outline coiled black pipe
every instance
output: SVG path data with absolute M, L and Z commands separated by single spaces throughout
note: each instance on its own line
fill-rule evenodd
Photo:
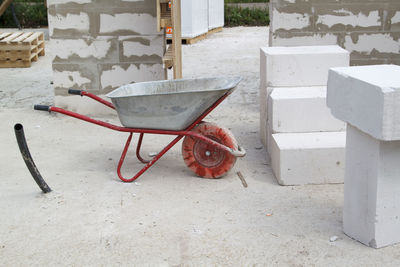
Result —
M 43 192 L 44 193 L 48 193 L 52 191 L 42 177 L 33 160 L 29 151 L 26 141 L 22 124 L 17 123 L 16 125 L 15 123 L 14 129 L 19 148 L 24 161 L 30 172 L 32 176 L 40 188 Z

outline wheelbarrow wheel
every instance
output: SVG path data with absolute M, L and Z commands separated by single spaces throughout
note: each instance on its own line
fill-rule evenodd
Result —
M 182 145 L 182 154 L 185 164 L 196 174 L 201 177 L 208 178 L 219 178 L 225 175 L 234 165 L 237 158 L 230 153 L 200 140 L 186 135 Z M 238 150 L 238 145 L 232 133 L 227 129 L 220 127 L 213 123 L 204 122 L 196 126 L 192 131 L 198 133 L 235 150 Z

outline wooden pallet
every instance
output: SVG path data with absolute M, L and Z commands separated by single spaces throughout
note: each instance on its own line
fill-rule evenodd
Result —
M 165 35 L 171 29 L 171 44 L 168 48 L 166 52 L 163 56 L 163 60 L 165 73 L 165 79 L 168 79 L 168 69 L 173 68 L 173 78 L 178 79 L 182 78 L 182 66 L 181 35 L 181 0 L 156 0 L 157 26 L 157 30 L 159 31 L 163 30 Z
M 218 27 L 216 28 L 210 29 L 208 32 L 208 34 L 213 34 L 214 33 L 221 32 L 223 29 L 223 27 Z
M 219 32 L 223 30 L 223 27 L 220 27 L 212 29 L 205 33 L 195 37 L 191 38 L 185 38 L 184 36 L 181 40 L 183 45 L 184 44 L 192 44 L 197 43 L 197 42 L 205 39 L 210 35 L 214 33 L 215 33 Z M 171 43 L 171 39 L 169 38 L 167 38 L 167 42 L 168 44 Z
M 1 33 L 0 31 L 0 68 L 8 68 L 31 67 L 32 61 L 38 61 L 39 56 L 45 56 L 45 47 L 44 36 L 43 32 L 11 32 Z
M 169 45 L 169 46 L 163 58 L 163 62 L 166 68 L 170 68 L 173 67 L 173 63 L 174 57 L 172 49 L 172 45 Z

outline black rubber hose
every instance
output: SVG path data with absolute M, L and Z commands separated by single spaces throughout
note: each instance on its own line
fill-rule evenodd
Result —
M 50 188 L 47 184 L 42 177 L 33 160 L 29 151 L 26 141 L 22 124 L 17 123 L 16 125 L 15 123 L 14 129 L 19 148 L 24 161 L 30 172 L 32 176 L 40 188 L 43 192 L 43 193 L 47 193 L 52 192 Z

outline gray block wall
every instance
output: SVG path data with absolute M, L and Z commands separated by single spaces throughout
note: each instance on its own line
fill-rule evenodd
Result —
M 351 53 L 351 65 L 380 64 L 400 64 L 400 0 L 270 0 L 270 15 L 271 19 L 269 46 L 329 45 L 336 43 Z
M 157 32 L 156 1 L 150 0 L 47 0 L 48 8 L 49 30 L 51 41 L 55 43 L 53 66 L 55 96 L 66 96 L 68 88 L 87 90 L 99 95 L 105 94 L 121 85 L 136 82 L 165 79 L 162 60 L 165 49 L 165 42 L 162 33 Z

